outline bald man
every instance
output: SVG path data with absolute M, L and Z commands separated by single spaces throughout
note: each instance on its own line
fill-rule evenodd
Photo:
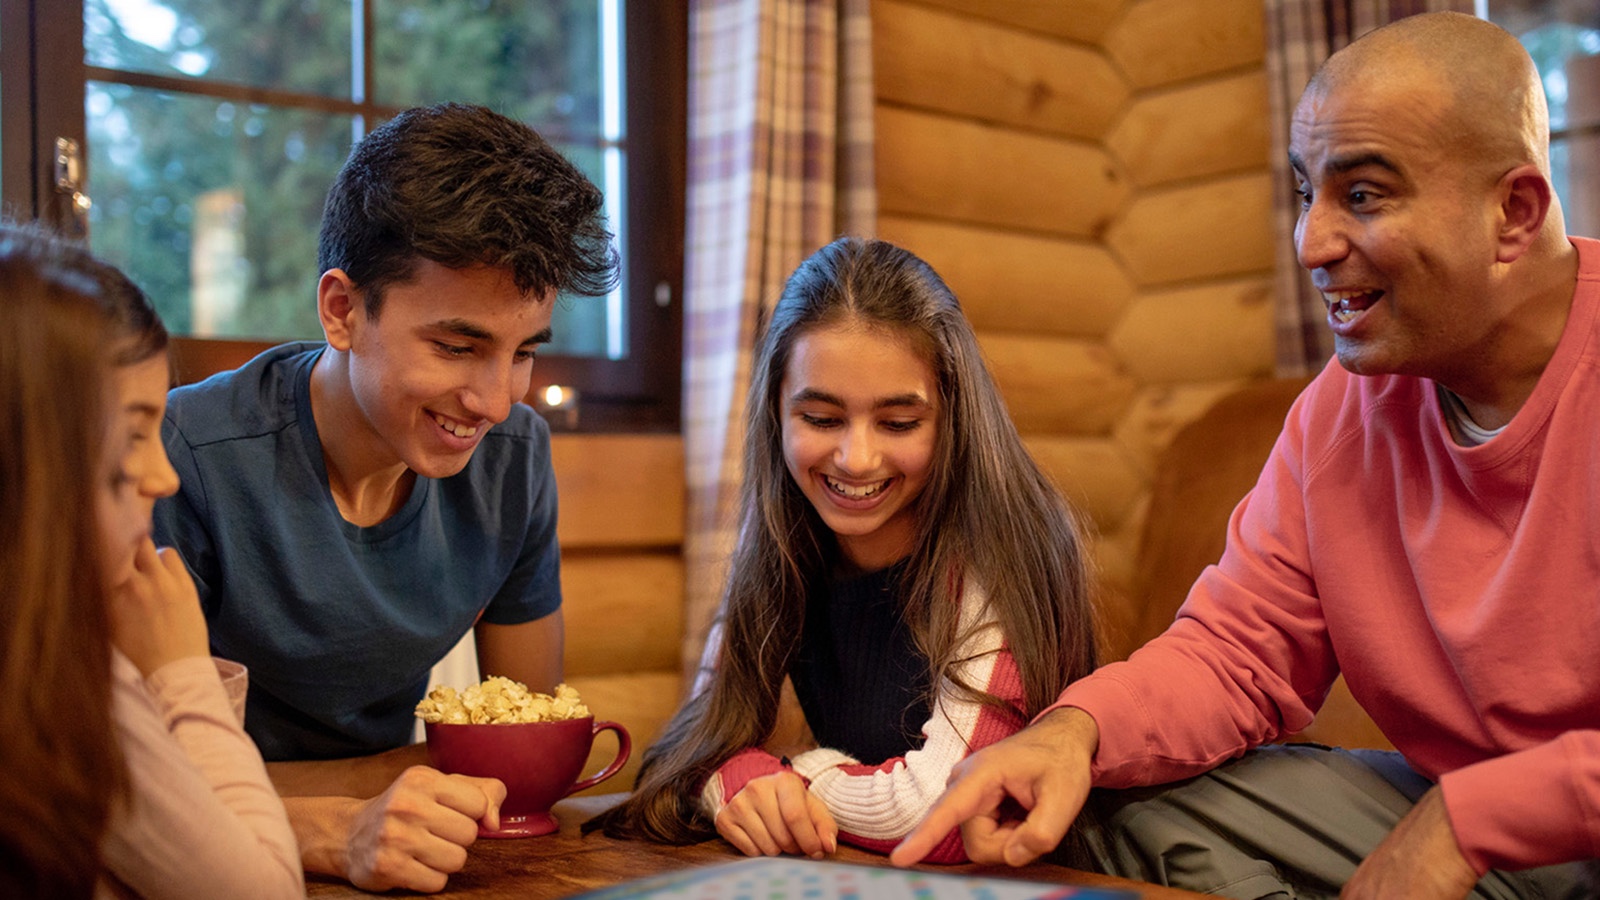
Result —
M 1536 68 L 1513 36 L 1468 15 L 1417 15 L 1375 32 L 1333 55 L 1306 90 L 1293 118 L 1290 151 L 1301 203 L 1296 252 L 1325 300 L 1338 354 L 1297 401 L 1256 487 L 1234 513 L 1223 558 L 1200 577 L 1171 628 L 1133 656 L 1076 683 L 1031 726 L 958 765 L 946 794 L 892 857 L 907 865 L 959 822 L 972 859 L 1022 864 L 1057 846 L 1095 786 L 1095 801 L 1105 827 L 1079 825 L 1109 871 L 1231 897 L 1593 896 L 1600 842 L 1600 346 L 1600 242 L 1568 236 L 1549 181 L 1547 116 Z M 1348 752 L 1307 745 L 1260 747 L 1307 726 L 1339 673 L 1399 752 Z

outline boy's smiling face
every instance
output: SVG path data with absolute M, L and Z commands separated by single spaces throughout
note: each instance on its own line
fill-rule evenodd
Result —
M 411 280 L 386 286 L 378 315 L 368 316 L 358 294 L 345 318 L 347 328 L 329 334 L 329 346 L 348 353 L 351 394 L 359 417 L 343 424 L 343 437 L 370 471 L 398 463 L 431 479 L 447 477 L 463 469 L 489 429 L 507 418 L 511 409 L 529 391 L 535 348 L 549 340 L 555 293 L 532 299 L 519 290 L 507 271 L 482 267 L 452 269 L 428 260 L 418 260 Z

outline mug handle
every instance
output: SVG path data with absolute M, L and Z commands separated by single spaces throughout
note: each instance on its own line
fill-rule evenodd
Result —
M 618 743 L 618 752 L 613 761 L 594 775 L 573 784 L 563 796 L 568 796 L 579 791 L 595 786 L 616 774 L 627 762 L 631 753 L 631 738 L 626 728 L 619 723 L 610 721 L 596 721 L 593 725 L 592 735 L 597 736 L 601 731 L 611 730 L 615 733 Z

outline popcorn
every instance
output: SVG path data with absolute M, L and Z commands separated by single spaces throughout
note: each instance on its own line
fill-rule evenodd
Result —
M 532 692 L 523 684 L 501 676 L 491 676 L 482 683 L 459 692 L 448 686 L 436 686 L 416 706 L 415 715 L 426 722 L 437 724 L 506 724 L 553 721 L 587 717 L 592 713 L 581 701 L 576 689 L 564 683 L 557 685 L 554 695 Z

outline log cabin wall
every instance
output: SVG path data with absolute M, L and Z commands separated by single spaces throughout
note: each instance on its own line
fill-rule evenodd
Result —
M 551 441 L 560 504 L 557 534 L 561 545 L 566 680 L 576 688 L 598 719 L 620 721 L 633 733 L 633 758 L 619 775 L 589 791 L 603 793 L 631 788 L 643 749 L 654 740 L 677 705 L 681 685 L 679 656 L 684 624 L 684 571 L 682 553 L 684 525 L 684 460 L 680 435 L 556 434 Z M 615 743 L 609 733 L 597 739 L 585 772 L 593 774 L 615 755 Z
M 1175 432 L 1225 392 L 1272 371 L 1270 168 L 1262 0 L 872 0 L 880 236 L 910 248 L 934 265 L 960 297 L 1028 447 L 1083 512 L 1101 570 L 1109 645 L 1117 652 L 1133 611 L 1127 600 L 1156 457 Z

